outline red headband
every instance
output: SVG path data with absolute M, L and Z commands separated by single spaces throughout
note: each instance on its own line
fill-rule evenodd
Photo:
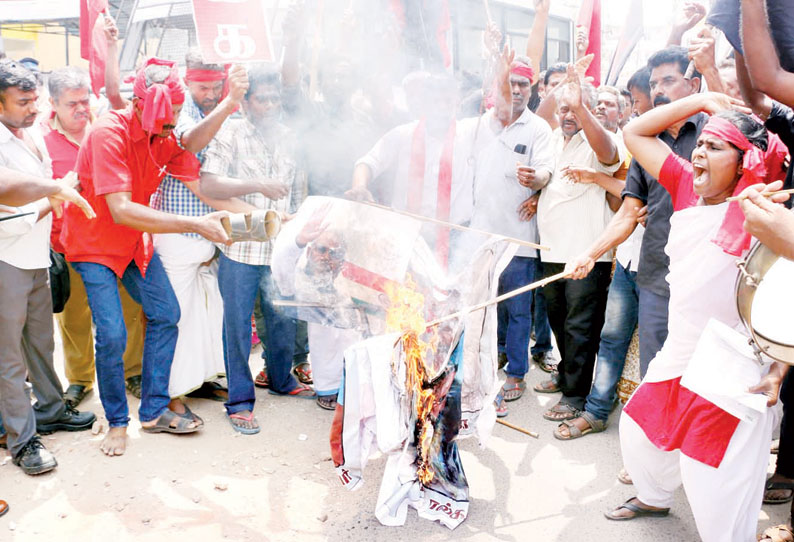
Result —
M 520 76 L 528 78 L 532 82 L 534 78 L 534 71 L 530 65 L 520 61 L 513 61 L 510 68 L 510 73 Z
M 134 95 L 142 101 L 142 116 L 141 121 L 144 131 L 156 134 L 162 132 L 163 125 L 171 124 L 173 120 L 172 104 L 182 104 L 185 97 L 174 62 L 164 60 L 156 58 L 150 58 L 138 71 L 135 78 L 133 89 Z M 171 71 L 168 77 L 161 83 L 153 83 L 147 87 L 145 72 L 146 66 L 155 65 L 170 67 Z
M 736 195 L 752 184 L 772 182 L 783 175 L 783 166 L 787 151 L 781 140 L 773 134 L 768 133 L 768 146 L 766 152 L 751 143 L 737 127 L 725 118 L 712 116 L 702 130 L 701 135 L 710 135 L 730 143 L 744 152 L 742 165 L 743 173 L 736 186 L 732 195 Z M 750 235 L 743 230 L 744 216 L 737 200 L 729 203 L 729 207 L 719 231 L 712 241 L 729 254 L 738 256 L 750 246 Z
M 229 66 L 228 65 L 222 70 L 196 69 L 186 69 L 185 82 L 211 82 L 224 80 L 227 78 Z

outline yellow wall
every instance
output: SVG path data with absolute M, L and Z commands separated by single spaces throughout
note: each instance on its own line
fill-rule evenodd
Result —
M 63 35 L 53 34 L 47 34 L 37 31 L 43 28 L 39 25 L 26 25 L 23 30 L 0 28 L 0 35 L 3 39 L 3 43 L 7 57 L 19 59 L 27 56 L 39 59 L 41 71 L 49 71 L 67 65 L 66 56 L 67 39 Z M 88 67 L 88 62 L 80 58 L 80 41 L 78 36 L 68 36 L 69 65 Z

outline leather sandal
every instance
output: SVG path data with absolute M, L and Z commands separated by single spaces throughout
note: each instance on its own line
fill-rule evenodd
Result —
M 300 383 L 307 385 L 313 384 L 311 365 L 306 361 L 299 364 L 294 367 L 293 371 L 296 377 Z
M 543 414 L 543 418 L 550 421 L 561 422 L 581 416 L 581 411 L 566 403 L 558 402 L 556 405 L 549 409 Z
M 607 426 L 605 421 L 597 419 L 584 410 L 579 417 L 568 420 L 564 420 L 553 432 L 554 437 L 559 440 L 572 440 L 580 438 L 588 434 L 601 432 L 605 430 Z M 574 423 L 576 419 L 582 419 L 588 424 L 588 428 L 582 430 Z M 567 429 L 567 436 L 561 432 L 562 427 Z
M 86 386 L 78 384 L 70 384 L 63 396 L 63 401 L 73 408 L 76 408 L 92 390 Z
M 156 421 L 155 425 L 147 427 L 142 427 L 143 431 L 149 433 L 160 433 L 183 434 L 193 433 L 199 430 L 201 426 L 197 424 L 193 420 L 183 417 L 167 408 Z M 196 424 L 192 427 L 190 424 Z

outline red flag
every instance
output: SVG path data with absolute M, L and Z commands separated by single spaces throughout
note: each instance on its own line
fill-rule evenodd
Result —
M 619 76 L 630 54 L 643 35 L 643 19 L 642 0 L 633 0 L 628 12 L 627 17 L 609 67 L 606 80 L 606 84 L 615 86 Z
M 588 33 L 589 44 L 585 54 L 593 54 L 594 58 L 586 72 L 586 76 L 593 78 L 593 83 L 596 87 L 600 85 L 601 69 L 601 4 L 600 0 L 584 0 L 581 6 L 577 23 L 577 28 L 582 27 L 586 28 Z
M 80 0 L 80 25 L 81 57 L 88 60 L 92 89 L 97 97 L 104 84 L 105 65 L 107 54 L 107 44 L 104 34 L 104 18 L 99 16 L 108 11 L 108 5 L 107 0 Z

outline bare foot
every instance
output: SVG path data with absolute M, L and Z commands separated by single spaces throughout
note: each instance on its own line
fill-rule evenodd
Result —
M 127 426 L 122 427 L 110 427 L 100 446 L 101 451 L 109 456 L 118 456 L 123 455 L 126 449 L 126 434 Z

